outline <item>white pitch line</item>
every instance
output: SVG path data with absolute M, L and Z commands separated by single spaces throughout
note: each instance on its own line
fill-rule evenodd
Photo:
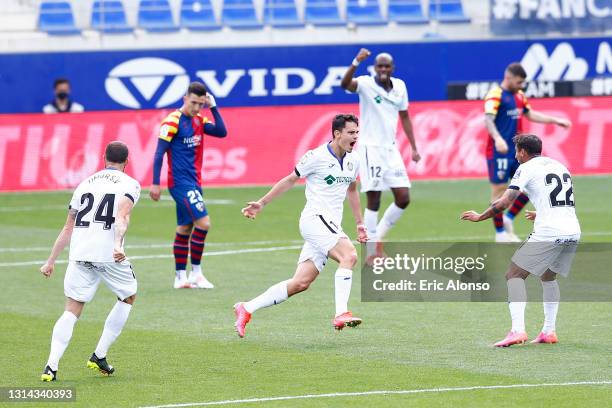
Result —
M 255 248 L 234 250 L 216 251 L 209 251 L 205 253 L 205 257 L 213 256 L 228 255 L 248 253 L 267 252 L 271 252 L 295 249 L 301 248 L 303 245 L 292 245 L 290 246 L 285 246 L 261 248 Z M 37 265 L 43 265 L 46 260 L 40 260 L 36 261 L 16 262 L 0 263 L 0 267 L 28 266 Z M 157 255 L 129 256 L 127 260 L 148 259 L 156 259 L 173 258 L 173 255 L 169 254 L 161 254 Z M 68 260 L 57 260 L 55 264 L 64 264 L 68 263 Z
M 548 387 L 559 387 L 589 385 L 612 385 L 612 381 L 605 380 L 603 381 L 594 381 L 574 382 L 556 383 L 522 384 L 482 386 L 454 387 L 404 390 L 386 390 L 359 392 L 331 393 L 323 394 L 312 394 L 293 396 L 286 396 L 262 398 L 255 398 L 235 400 L 228 400 L 204 402 L 185 403 L 161 405 L 142 407 L 140 408 L 174 408 L 200 406 L 227 405 L 234 404 L 253 403 L 302 399 L 329 398 L 361 396 L 378 395 L 395 395 L 410 394 L 451 392 L 480 390 L 499 389 L 529 388 Z
M 303 240 L 269 240 L 265 241 L 233 242 L 214 242 L 206 243 L 206 247 L 216 247 L 239 246 L 252 246 L 276 244 L 294 244 L 303 243 Z M 45 247 L 0 247 L 0 253 L 5 252 L 11 252 L 16 253 L 21 252 L 44 251 L 50 251 L 51 246 Z M 169 241 L 168 243 L 160 244 L 140 244 L 126 245 L 125 249 L 144 249 L 167 248 L 171 248 L 172 243 Z
M 11 213 L 27 212 L 45 210 L 64 210 L 68 211 L 68 204 L 64 205 L 47 205 L 31 206 L 9 207 L 0 207 L 0 213 L 6 212 Z M 164 207 L 171 207 L 173 203 L 172 199 L 162 197 L 162 202 L 159 203 L 147 202 L 139 204 L 138 207 L 153 207 L 157 206 Z M 205 200 L 205 204 L 210 205 L 230 205 L 235 204 L 235 200 L 225 199 L 211 199 Z
M 446 236 L 424 237 L 409 239 L 394 240 L 389 242 L 439 242 L 443 243 L 447 241 L 463 240 L 468 239 L 472 242 L 475 240 L 489 240 L 493 237 L 491 235 L 475 236 Z M 304 240 L 269 240 L 267 241 L 233 242 L 214 242 L 206 243 L 206 247 L 223 246 L 249 246 L 264 245 L 284 243 L 302 243 Z M 0 247 L 0 253 L 5 252 L 16 252 L 49 251 L 51 246 L 46 247 Z M 141 244 L 127 245 L 125 249 L 140 249 L 169 248 L 172 243 L 165 243 L 163 244 Z M 612 231 L 593 231 L 591 232 L 583 232 L 581 236 L 612 236 Z

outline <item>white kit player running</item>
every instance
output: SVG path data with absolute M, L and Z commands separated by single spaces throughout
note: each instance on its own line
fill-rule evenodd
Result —
M 528 211 L 526 215 L 528 219 L 534 220 L 534 230 L 527 240 L 514 254 L 506 275 L 509 297 L 509 306 L 512 322 L 512 329 L 503 340 L 494 344 L 498 347 L 507 347 L 512 345 L 525 343 L 528 339 L 525 329 L 526 288 L 525 279 L 531 274 L 538 277 L 541 281 L 543 292 L 544 325 L 540 333 L 531 343 L 558 343 L 555 328 L 560 296 L 559 286 L 556 280 L 557 274 L 567 277 L 582 233 L 576 216 L 572 182 L 570 172 L 564 165 L 553 159 L 540 156 L 542 149 L 542 142 L 537 136 L 530 134 L 522 134 L 514 137 L 513 141 L 516 146 L 516 158 L 520 164 L 508 188 L 501 198 L 492 203 L 490 208 L 481 214 L 473 211 L 467 211 L 462 214 L 462 219 L 477 222 L 487 219 L 504 210 L 511 205 L 520 192 L 524 192 L 535 207 L 536 211 Z
M 368 264 L 373 256 L 384 256 L 381 243 L 390 229 L 399 219 L 409 204 L 411 184 L 407 174 L 405 164 L 396 144 L 396 134 L 398 117 L 412 148 L 412 160 L 417 162 L 421 159 L 416 146 L 412 125 L 408 111 L 408 92 L 403 80 L 391 76 L 395 68 L 392 56 L 385 52 L 376 56 L 374 68 L 375 76 L 365 75 L 353 79 L 357 66 L 371 54 L 367 49 L 361 49 L 343 77 L 341 84 L 344 89 L 359 94 L 360 116 L 362 122 L 359 152 L 362 165 L 360 172 L 361 191 L 367 194 L 367 207 L 364 212 L 364 219 L 371 241 L 367 246 Z M 379 222 L 378 213 L 380 206 L 381 192 L 389 189 L 393 192 L 394 199 Z
M 87 367 L 98 371 L 107 376 L 113 373 L 114 369 L 106 360 L 107 351 L 120 334 L 129 316 L 137 290 L 137 282 L 130 263 L 126 258 L 124 250 L 124 239 L 129 223 L 131 212 L 140 195 L 140 184 L 124 173 L 128 160 L 128 148 L 124 143 L 115 141 L 106 146 L 104 158 L 106 168 L 89 177 L 79 184 L 71 199 L 66 223 L 55 242 L 48 260 L 40 269 L 43 275 L 48 278 L 53 274 L 56 258 L 70 242 L 69 261 L 64 281 L 64 291 L 66 298 L 65 311 L 55 324 L 52 335 L 49 359 L 41 377 L 41 381 L 55 381 L 60 360 L 70 341 L 74 327 L 86 303 L 92 300 L 101 279 L 117 297 L 118 301 L 108 315 L 96 349 L 87 363 Z
M 359 160 L 352 152 L 358 138 L 358 119 L 353 115 L 336 115 L 332 122 L 332 141 L 306 153 L 299 162 L 292 173 L 276 183 L 268 193 L 258 201 L 250 202 L 242 211 L 244 216 L 254 219 L 264 206 L 288 190 L 301 178 L 306 178 L 306 205 L 302 212 L 299 225 L 301 234 L 305 241 L 298 262 L 297 270 L 292 278 L 273 285 L 260 295 L 250 301 L 238 303 L 234 306 L 236 317 L 235 327 L 239 336 L 244 337 L 246 324 L 250 321 L 252 313 L 259 309 L 281 303 L 289 297 L 306 290 L 323 269 L 329 256 L 340 264 L 335 274 L 335 298 L 336 312 L 332 324 L 337 330 L 358 325 L 362 322 L 347 309 L 352 283 L 352 269 L 357 262 L 357 253 L 354 246 L 341 227 L 344 201 L 347 197 L 357 225 L 358 241 L 364 243 L 367 239 L 367 233 L 362 221 L 359 197 L 356 184 L 359 167 Z

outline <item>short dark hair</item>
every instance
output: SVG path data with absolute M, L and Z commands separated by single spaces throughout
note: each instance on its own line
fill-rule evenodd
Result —
M 519 148 L 525 150 L 528 154 L 532 156 L 539 155 L 542 153 L 542 143 L 541 139 L 537 136 L 533 134 L 518 134 L 512 139 L 516 146 L 517 151 Z
M 106 146 L 105 153 L 105 157 L 106 161 L 113 163 L 123 164 L 127 161 L 129 152 L 126 144 L 122 142 L 118 141 L 112 141 Z
M 187 91 L 187 95 L 192 94 L 194 94 L 201 97 L 201 96 L 205 96 L 207 93 L 207 89 L 206 87 L 203 83 L 195 81 L 191 82 L 189 86 Z
M 350 114 L 339 114 L 334 117 L 332 124 L 332 139 L 336 130 L 341 131 L 345 128 L 347 122 L 352 122 L 357 125 L 359 124 L 357 116 Z
M 505 71 L 509 71 L 512 75 L 520 77 L 524 79 L 528 76 L 525 70 L 520 63 L 516 62 L 509 64 Z
M 54 80 L 54 89 L 57 88 L 58 85 L 65 84 L 70 84 L 69 80 L 65 78 L 58 78 Z

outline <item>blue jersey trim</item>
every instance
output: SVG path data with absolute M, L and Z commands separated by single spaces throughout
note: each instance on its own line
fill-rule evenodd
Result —
M 346 155 L 341 158 L 341 159 L 336 156 L 336 155 L 330 146 L 331 141 L 330 143 L 327 144 L 327 148 L 330 153 L 333 157 L 337 159 L 340 165 L 342 170 L 343 170 L 343 160 Z

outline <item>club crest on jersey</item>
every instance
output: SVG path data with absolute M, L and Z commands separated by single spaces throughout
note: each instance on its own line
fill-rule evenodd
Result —
M 354 170 L 353 169 L 353 164 L 352 162 L 348 162 L 347 165 L 347 169 L 350 171 Z
M 195 205 L 198 211 L 203 212 L 204 210 L 204 203 L 202 202 L 197 202 L 196 205 Z
M 498 172 L 497 170 L 497 174 L 499 179 L 503 179 L 505 175 L 506 172 L 502 170 L 499 170 Z

